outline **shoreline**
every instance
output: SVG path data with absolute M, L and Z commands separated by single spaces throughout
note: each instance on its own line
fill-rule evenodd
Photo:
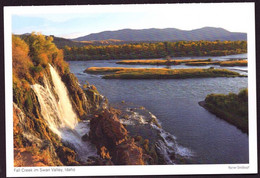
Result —
M 105 75 L 101 78 L 108 79 L 176 79 L 197 78 L 203 78 L 228 77 L 247 77 L 244 75 L 242 75 L 236 72 L 225 69 L 203 68 L 198 68 L 180 69 L 176 69 L 154 68 L 135 68 L 113 67 L 89 67 L 91 68 L 87 68 L 84 72 L 86 73 L 93 74 L 103 74 Z
M 247 66 L 247 60 L 224 60 L 226 61 L 213 60 L 210 58 L 208 59 L 175 59 L 169 60 L 161 59 L 135 60 L 123 60 L 116 62 L 116 64 L 133 65 L 158 65 L 156 66 L 164 65 L 168 66 L 186 64 L 184 65 L 191 66 L 203 66 L 212 65 L 227 66 L 231 67 L 238 66 Z
M 235 121 L 237 121 L 237 117 L 234 115 L 229 113 L 225 113 L 225 112 L 220 110 L 220 109 L 210 104 L 207 104 L 205 100 L 203 101 L 199 101 L 198 104 L 212 114 L 213 114 L 220 119 L 225 121 L 230 124 L 234 126 L 238 129 L 244 133 L 246 133 L 248 136 L 248 124 L 246 128 L 245 126 L 240 124 L 237 122 Z M 214 109 L 212 108 L 214 107 Z
M 110 60 L 114 61 L 118 60 L 118 62 L 123 60 L 127 60 L 131 61 L 136 60 L 164 60 L 164 57 L 160 56 L 161 57 L 144 57 L 126 58 L 114 58 L 112 57 L 103 59 L 99 58 L 91 58 L 89 59 L 79 58 L 76 60 L 73 58 L 66 59 L 67 56 L 65 54 L 64 59 L 66 61 L 103 61 Z M 232 60 L 235 59 L 241 60 L 243 59 L 247 59 L 247 57 L 240 58 L 234 57 L 232 56 L 241 55 L 246 55 L 249 53 L 245 52 L 247 53 L 239 53 L 224 55 L 203 55 L 199 56 L 194 55 L 176 56 L 171 56 L 177 60 L 186 60 L 182 58 L 191 59 L 200 58 L 204 60 L 206 60 L 210 58 L 225 57 L 231 56 L 229 57 L 231 58 L 225 58 L 228 59 Z

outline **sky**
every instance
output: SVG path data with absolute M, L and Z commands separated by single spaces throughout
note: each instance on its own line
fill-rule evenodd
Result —
M 12 20 L 12 33 L 16 34 L 31 33 L 32 31 L 39 32 L 45 35 L 54 35 L 58 37 L 70 38 L 74 38 L 104 31 L 109 31 L 123 29 L 127 28 L 134 29 L 159 28 L 177 28 L 183 30 L 190 30 L 205 27 L 220 27 L 233 32 L 249 32 L 248 20 L 251 16 L 247 13 L 250 6 L 252 7 L 252 3 L 208 3 L 206 4 L 180 4 L 130 5 L 106 5 L 70 6 L 44 6 L 34 7 L 30 6 L 20 7 L 13 7 Z

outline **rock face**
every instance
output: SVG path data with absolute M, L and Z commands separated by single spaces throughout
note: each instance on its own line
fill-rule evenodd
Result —
M 110 160 L 117 165 L 144 165 L 143 157 L 143 153 L 141 148 L 136 145 L 133 139 L 129 138 L 127 131 L 123 125 L 119 121 L 117 117 L 116 113 L 110 110 L 105 110 L 101 113 L 97 114 L 91 119 L 90 124 L 90 130 L 89 137 L 91 141 L 95 144 L 98 150 L 98 153 L 103 159 Z
M 13 36 L 13 109 L 14 163 L 15 167 L 24 166 L 67 166 L 90 165 L 135 164 L 143 164 L 142 157 L 142 149 L 135 145 L 134 141 L 129 138 L 127 131 L 119 121 L 116 114 L 106 109 L 108 107 L 106 98 L 99 94 L 95 86 L 88 85 L 84 92 L 74 74 L 69 72 L 69 66 L 63 60 L 63 56 L 62 51 L 58 49 L 51 42 L 51 38 L 46 38 L 40 35 L 33 34 L 24 40 Z M 65 140 L 71 136 L 81 143 L 82 140 L 93 141 L 97 146 L 101 158 L 97 158 L 93 156 L 83 160 L 78 156 L 85 156 L 85 151 L 94 152 L 86 144 L 79 145 Z M 91 118 L 91 133 L 86 135 L 80 140 L 81 135 L 76 130 L 77 123 Z M 81 148 L 86 146 L 83 154 L 80 154 Z M 88 126 L 86 122 L 84 129 L 88 132 Z M 68 134 L 63 131 L 68 128 Z
M 32 33 L 22 39 L 13 35 L 12 49 L 13 83 L 13 121 L 14 165 L 18 167 L 21 166 L 67 166 L 88 165 L 92 164 L 99 165 L 124 164 L 143 164 L 142 157 L 142 149 L 137 146 L 129 137 L 126 130 L 120 123 L 115 113 L 112 113 L 106 109 L 108 107 L 106 98 L 99 94 L 95 86 L 87 86 L 86 91 L 83 90 L 74 74 L 70 73 L 68 64 L 63 59 L 63 55 L 62 50 L 58 49 L 52 42 L 52 37 L 46 38 L 39 34 Z M 78 145 L 73 142 L 69 142 L 71 136 L 81 142 L 83 140 L 94 141 L 102 158 L 90 158 L 90 155 L 87 160 L 79 159 L 79 156 L 85 156 L 85 151 L 94 152 L 87 144 Z M 91 123 L 92 130 L 90 135 L 85 135 L 81 141 L 80 135 L 75 128 L 80 121 L 92 118 Z M 88 125 L 84 122 L 84 127 L 88 133 Z M 83 154 L 79 153 L 84 146 L 86 146 Z M 68 133 L 64 134 L 65 128 Z
M 90 86 L 83 91 L 80 86 L 76 77 L 72 73 L 60 75 L 69 92 L 71 103 L 80 120 L 90 119 L 90 133 L 81 139 L 91 141 L 96 145 L 99 154 L 101 158 L 93 158 L 94 162 L 91 164 L 98 165 L 141 165 L 145 164 L 143 158 L 144 156 L 142 148 L 141 148 L 135 144 L 134 139 L 130 138 L 126 129 L 119 121 L 117 115 L 119 111 L 114 110 L 111 108 L 107 110 L 107 100 L 103 96 L 99 94 L 95 86 Z M 41 109 L 37 97 L 33 91 L 30 88 L 25 95 L 27 99 L 24 105 L 19 99 L 19 95 L 14 96 L 18 104 L 13 104 L 14 138 L 15 156 L 14 160 L 15 166 L 77 166 L 82 164 L 77 161 L 76 151 L 64 145 L 61 140 L 48 126 L 41 114 Z M 48 77 L 48 71 L 44 74 Z M 49 82 L 53 85 L 53 81 Z
M 124 142 L 116 146 L 115 156 L 114 161 L 116 164 L 123 165 L 144 165 L 143 156 L 143 154 L 142 149 L 135 144 L 134 139 L 129 139 Z
M 43 157 L 35 156 L 29 151 L 26 150 L 28 149 L 22 148 L 15 148 L 14 151 L 14 167 L 18 167 L 35 166 L 40 166 L 42 167 L 47 166 L 49 165 L 45 164 L 45 161 Z
M 86 118 L 87 115 L 90 110 L 90 104 L 87 99 L 83 91 L 79 85 L 78 79 L 76 78 L 74 74 L 70 73 L 62 75 L 62 79 L 65 84 L 66 85 L 70 95 L 72 104 L 74 109 L 80 118 Z
M 64 165 L 69 166 L 73 166 L 80 165 L 76 159 L 76 155 L 75 151 L 68 147 L 63 144 L 61 140 L 49 127 L 47 123 L 43 118 L 41 112 L 41 108 L 37 97 L 33 90 L 29 87 L 27 90 L 23 90 L 16 88 L 14 90 L 13 117 L 14 127 L 13 126 L 14 142 L 14 160 L 15 166 L 62 166 Z M 64 83 L 68 89 L 70 95 L 70 99 L 74 109 L 77 114 L 79 118 L 83 119 L 89 111 L 90 106 L 85 94 L 79 85 L 76 77 L 70 73 L 65 74 L 60 74 L 65 81 Z M 52 86 L 53 84 L 53 80 L 52 82 L 48 69 L 44 73 L 46 77 L 49 81 Z M 53 91 L 53 92 L 55 96 L 55 92 Z
M 62 143 L 60 139 L 50 130 L 42 118 L 36 118 L 32 115 L 29 117 L 24 113 L 22 111 L 16 104 L 13 104 L 13 110 L 14 132 L 14 165 L 18 167 L 21 166 L 58 166 L 67 165 L 66 162 L 61 163 L 61 159 L 63 159 L 68 155 L 62 155 L 58 156 L 55 150 L 59 147 L 66 147 Z

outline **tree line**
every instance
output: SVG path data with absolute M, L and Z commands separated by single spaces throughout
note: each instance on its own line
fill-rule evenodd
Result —
M 167 56 L 175 57 L 186 56 L 222 56 L 236 54 L 247 53 L 247 41 L 218 41 L 189 41 L 167 42 L 146 42 L 127 44 L 123 44 L 97 45 L 99 46 L 92 45 L 88 45 L 81 47 L 75 47 L 64 46 L 63 50 L 65 60 L 93 60 L 116 59 L 137 59 L 144 58 L 142 59 L 151 58 L 164 58 Z

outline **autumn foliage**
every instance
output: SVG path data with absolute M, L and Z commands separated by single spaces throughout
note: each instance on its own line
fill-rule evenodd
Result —
M 12 36 L 12 64 L 13 86 L 13 101 L 14 105 L 13 110 L 14 133 L 13 131 L 14 155 L 14 166 L 18 167 L 33 166 L 60 166 L 64 164 L 68 165 L 72 162 L 61 162 L 61 159 L 66 159 L 66 154 L 63 154 L 62 150 L 58 152 L 58 157 L 55 149 L 62 147 L 60 139 L 48 128 L 46 123 L 44 122 L 40 113 L 40 108 L 36 96 L 31 87 L 35 83 L 41 84 L 44 76 L 49 77 L 49 63 L 56 68 L 60 74 L 65 74 L 69 73 L 68 65 L 63 59 L 63 51 L 57 48 L 52 42 L 52 37 L 46 37 L 40 34 L 32 33 L 32 34 L 20 37 L 15 35 Z M 33 143 L 39 139 L 44 141 L 42 142 Z M 26 135 L 31 135 L 29 140 Z
M 21 81 L 28 82 L 26 83 L 32 84 L 39 80 L 43 77 L 43 72 L 46 67 L 48 67 L 48 63 L 53 65 L 62 73 L 68 72 L 69 70 L 68 64 L 63 60 L 63 51 L 57 48 L 53 42 L 52 44 L 53 38 L 51 37 L 46 37 L 40 34 L 32 33 L 31 35 L 23 36 L 23 39 L 17 36 L 13 35 L 12 38 L 12 53 L 13 81 L 21 87 Z
M 33 64 L 29 56 L 28 57 L 29 49 L 29 48 L 27 44 L 22 40 L 19 37 L 13 36 L 12 45 L 12 59 L 13 74 L 14 82 L 15 82 L 19 79 L 25 79 L 31 81 L 30 69 L 33 65 Z
M 220 41 L 188 41 L 166 42 L 150 42 L 144 43 L 144 42 L 128 44 L 106 45 L 97 45 L 99 46 L 92 45 L 88 45 L 81 47 L 71 47 L 65 46 L 64 50 L 65 60 L 90 60 L 113 59 L 135 59 L 160 58 L 164 58 L 167 56 L 175 56 L 173 57 L 182 56 L 222 56 L 234 54 L 239 54 L 247 52 L 247 41 Z

